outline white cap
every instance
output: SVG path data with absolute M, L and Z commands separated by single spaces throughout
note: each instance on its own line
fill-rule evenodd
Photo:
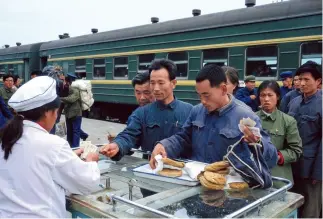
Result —
M 17 112 L 21 112 L 26 111 L 40 107 L 49 103 L 53 101 L 58 97 L 56 91 L 56 82 L 53 78 L 46 76 L 39 76 L 29 81 L 20 87 L 13 95 L 8 101 L 8 105 L 13 108 Z

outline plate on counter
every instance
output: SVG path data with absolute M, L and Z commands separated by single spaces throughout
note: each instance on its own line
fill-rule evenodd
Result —
M 183 175 L 180 177 L 170 177 L 158 175 L 154 173 L 149 164 L 145 164 L 133 169 L 134 175 L 138 176 L 139 177 L 155 180 L 162 181 L 166 182 L 171 183 L 189 186 L 195 186 L 199 184 L 199 181 L 193 179 L 189 177 L 189 176 L 183 169 Z

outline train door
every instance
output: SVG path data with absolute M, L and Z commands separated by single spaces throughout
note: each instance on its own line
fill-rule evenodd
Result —
M 24 70 L 23 77 L 24 81 L 28 81 L 26 80 L 30 79 L 29 75 L 30 77 L 29 70 L 29 59 L 24 59 Z
M 47 67 L 48 58 L 49 57 L 41 57 L 41 63 L 40 67 L 41 65 L 41 71 L 46 65 Z

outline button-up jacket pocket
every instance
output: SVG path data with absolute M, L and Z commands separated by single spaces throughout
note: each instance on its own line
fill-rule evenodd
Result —
M 285 133 L 283 130 L 274 129 L 270 129 L 272 130 L 269 130 L 270 137 L 272 142 L 277 149 L 280 150 L 284 149 Z

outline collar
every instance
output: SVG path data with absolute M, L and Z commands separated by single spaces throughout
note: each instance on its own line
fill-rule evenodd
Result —
M 12 92 L 13 89 L 12 88 L 8 88 L 4 87 L 5 91 L 8 93 Z
M 221 116 L 227 112 L 234 106 L 235 100 L 234 96 L 230 94 L 228 94 L 229 99 L 229 103 L 219 109 L 215 110 L 211 112 L 206 111 L 207 114 L 216 114 L 220 116 Z
M 317 97 L 322 94 L 321 91 L 317 90 L 317 92 L 311 96 L 306 99 L 305 98 L 304 94 L 302 94 L 302 102 L 307 103 L 311 102 L 311 101 Z
M 263 120 L 268 119 L 272 119 L 270 120 L 275 121 L 277 116 L 278 111 L 277 108 L 270 114 L 266 113 L 262 110 L 260 110 L 260 116 Z
M 174 100 L 170 103 L 167 105 L 166 105 L 160 101 L 155 101 L 155 104 L 156 102 L 158 108 L 162 110 L 169 108 L 171 109 L 175 109 L 176 106 L 178 102 L 177 98 L 174 96 Z
M 43 132 L 48 133 L 45 129 L 38 124 L 29 120 L 23 120 L 23 122 L 24 126 L 25 126 L 37 129 Z

